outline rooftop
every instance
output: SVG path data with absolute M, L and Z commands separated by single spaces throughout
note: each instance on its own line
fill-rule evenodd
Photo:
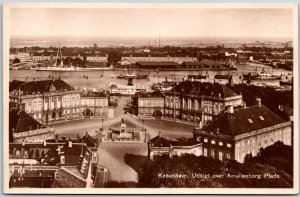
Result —
M 201 130 L 202 131 L 217 133 L 234 137 L 242 134 L 273 126 L 279 124 L 286 122 L 277 115 L 264 106 L 255 105 L 250 107 L 235 109 L 232 114 L 228 112 L 223 114 L 218 118 L 209 124 L 205 126 L 201 129 L 196 130 L 196 132 Z
M 170 140 L 165 138 L 160 135 L 155 136 L 157 137 L 152 138 L 149 142 L 151 145 L 151 147 L 160 147 L 183 146 L 192 146 L 198 144 L 200 143 L 193 138 L 185 139 L 187 138 L 179 138 L 176 140 Z
M 18 133 L 27 131 L 31 130 L 35 130 L 39 129 L 46 128 L 46 126 L 40 123 L 25 112 L 26 111 L 15 109 L 11 109 L 9 112 L 9 131 L 12 132 Z
M 169 93 L 173 93 L 174 92 L 178 94 L 184 93 L 182 94 L 186 95 L 188 95 L 186 94 L 201 96 L 201 95 L 217 97 L 222 98 L 237 96 L 237 94 L 225 85 L 223 84 L 216 83 L 200 82 L 196 81 L 190 82 L 192 81 L 184 81 L 175 86 L 171 91 L 170 89 Z
M 164 98 L 164 97 L 160 91 L 158 90 L 151 92 L 142 91 L 144 92 L 138 92 L 137 91 L 136 96 L 143 98 L 150 98 L 148 97 L 157 98 Z
M 86 89 L 81 92 L 81 97 L 107 97 L 108 93 L 109 92 L 97 90 L 95 90 Z
M 181 65 L 173 61 L 166 61 L 162 62 L 152 61 L 140 61 L 136 62 L 137 65 L 144 66 L 178 66 Z
M 55 79 L 57 80 L 52 79 L 54 80 L 45 80 L 35 81 L 35 80 L 28 82 L 30 81 L 19 81 L 15 80 L 11 82 L 10 81 L 9 90 L 11 92 L 15 90 L 19 90 L 28 95 L 30 95 L 34 93 L 43 93 L 53 91 L 63 91 L 67 90 L 68 91 L 73 90 L 75 89 L 64 81 L 60 79 Z

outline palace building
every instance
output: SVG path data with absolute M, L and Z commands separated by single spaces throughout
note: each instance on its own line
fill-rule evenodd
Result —
M 107 118 L 108 114 L 109 96 L 109 92 L 105 91 L 100 91 L 95 89 L 91 90 L 87 89 L 83 88 L 85 89 L 81 92 L 81 111 L 83 115 L 83 116 L 88 117 L 96 116 L 100 117 Z
M 10 103 L 21 105 L 22 109 L 31 116 L 35 119 L 43 123 L 47 123 L 53 121 L 69 119 L 75 118 L 81 116 L 80 95 L 80 91 L 75 89 L 68 84 L 59 78 L 55 80 L 54 78 L 47 80 L 36 81 L 35 79 L 32 81 L 14 81 L 10 82 L 9 89 L 9 93 Z
M 135 97 L 137 97 L 138 101 L 138 116 L 143 117 L 151 117 L 155 116 L 156 117 L 160 117 L 163 115 L 164 111 L 164 97 L 160 91 L 156 91 L 152 92 L 140 92 L 136 93 Z
M 246 106 L 235 109 L 231 106 L 228 107 L 228 111 L 209 124 L 203 127 L 201 123 L 194 130 L 194 138 L 203 144 L 203 155 L 223 160 L 230 159 L 234 159 L 240 162 L 244 162 L 244 159 L 247 154 L 252 154 L 252 156 L 256 156 L 259 152 L 260 148 L 264 148 L 273 144 L 278 141 L 282 141 L 286 145 L 292 145 L 292 130 L 291 121 L 285 121 L 277 115 L 261 104 L 261 100 L 257 98 L 257 105 L 246 107 Z
M 196 122 L 202 121 L 203 125 L 213 120 L 220 115 L 220 114 L 228 105 L 237 106 L 242 105 L 243 101 L 242 99 L 242 95 L 237 94 L 225 85 L 217 83 L 203 83 L 195 81 L 183 81 L 171 90 L 165 94 L 165 109 L 164 116 L 168 117 L 177 118 L 184 120 L 193 122 L 198 121 Z
M 9 111 L 9 141 L 12 142 L 42 142 L 46 140 L 50 140 L 55 138 L 55 130 L 40 123 L 25 112 L 23 110 L 19 110 L 19 109 L 14 108 Z

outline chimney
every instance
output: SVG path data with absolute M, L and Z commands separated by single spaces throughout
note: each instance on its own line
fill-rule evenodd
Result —
M 234 107 L 232 105 L 228 105 L 228 113 L 233 114 L 234 112 Z
M 258 107 L 261 107 L 261 98 L 256 98 L 256 100 Z

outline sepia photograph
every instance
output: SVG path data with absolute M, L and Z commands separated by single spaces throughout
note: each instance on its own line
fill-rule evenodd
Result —
M 124 4 L 96 3 L 50 3 L 12 3 L 3 5 L 3 185 L 4 193 L 27 194 L 295 194 L 299 192 L 298 75 L 298 4 L 248 4 L 130 3 Z

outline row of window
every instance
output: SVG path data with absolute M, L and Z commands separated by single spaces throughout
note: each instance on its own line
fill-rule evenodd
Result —
M 211 141 L 210 139 L 210 143 L 214 145 L 218 144 L 220 146 L 224 146 L 224 144 L 226 144 L 226 147 L 231 148 L 232 146 L 233 145 L 229 143 L 224 143 L 221 141 L 217 142 L 217 141 L 212 139 Z M 208 138 L 204 138 L 203 140 L 205 143 L 209 143 L 209 139 Z
M 140 100 L 139 105 L 139 107 L 147 106 L 156 107 L 163 107 L 164 105 L 164 101 L 162 100 Z
M 225 153 L 221 151 L 217 151 L 213 149 L 210 149 L 210 153 L 209 155 L 208 150 L 207 148 L 203 148 L 203 155 L 207 157 L 208 156 L 213 157 L 211 158 L 216 158 L 217 155 L 218 157 L 218 159 L 222 161 L 225 159 L 231 159 L 231 154 L 229 153 Z M 223 157 L 226 156 L 225 158 Z M 224 155 L 225 154 L 227 155 Z

